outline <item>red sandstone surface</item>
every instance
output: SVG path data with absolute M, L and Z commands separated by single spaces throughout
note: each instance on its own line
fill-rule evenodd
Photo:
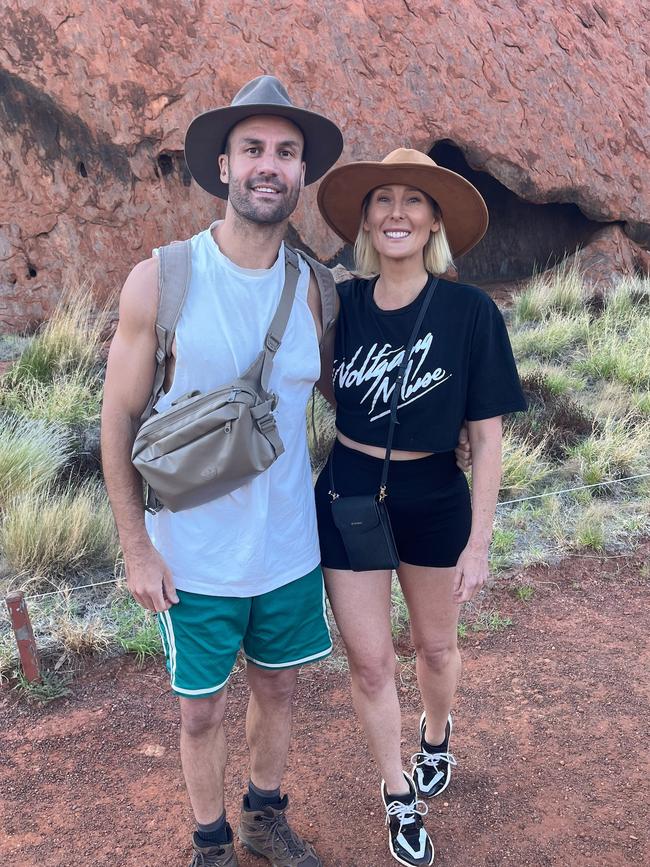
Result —
M 14 329 L 42 319 L 50 310 L 67 268 L 95 275 L 100 293 L 117 289 L 132 266 L 160 243 L 198 231 L 219 213 L 219 205 L 187 178 L 182 161 L 183 132 L 195 113 L 228 102 L 243 82 L 260 73 L 277 73 L 297 104 L 327 113 L 341 124 L 347 145 L 342 159 L 380 157 L 399 144 L 429 150 L 437 141 L 452 140 L 473 167 L 489 173 L 514 194 L 532 203 L 574 202 L 589 219 L 623 226 L 617 243 L 624 259 L 640 257 L 628 239 L 650 246 L 649 139 L 647 73 L 650 28 L 646 4 L 577 0 L 567 6 L 547 0 L 454 0 L 348 0 L 335 4 L 314 0 L 222 0 L 216 4 L 187 0 L 108 0 L 100 5 L 86 0 L 4 0 L 0 60 L 0 327 Z M 326 260 L 340 245 L 319 219 L 313 187 L 307 190 L 293 223 L 301 238 Z

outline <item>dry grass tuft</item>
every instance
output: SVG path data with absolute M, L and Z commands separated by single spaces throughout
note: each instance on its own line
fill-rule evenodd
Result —
M 67 436 L 61 430 L 42 422 L 6 416 L 0 419 L 0 510 L 4 510 L 14 498 L 49 485 L 56 477 L 69 458 L 69 445 Z
M 32 491 L 14 500 L 7 509 L 0 530 L 0 546 L 12 571 L 46 579 L 54 576 L 62 576 L 71 571 L 78 572 L 100 567 L 112 567 L 117 556 L 118 546 L 113 518 L 103 487 L 95 481 L 87 481 L 77 488 L 70 487 L 62 493 L 53 493 L 48 488 Z

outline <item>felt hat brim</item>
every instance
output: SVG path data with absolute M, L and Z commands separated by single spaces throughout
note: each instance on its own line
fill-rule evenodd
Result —
M 280 82 L 272 76 L 263 76 L 245 85 L 229 106 L 208 111 L 197 116 L 189 125 L 185 139 L 185 157 L 188 168 L 196 182 L 209 193 L 223 199 L 228 198 L 228 186 L 219 179 L 218 155 L 224 153 L 228 135 L 235 125 L 246 118 L 254 116 L 275 116 L 285 118 L 295 124 L 300 130 L 304 138 L 303 160 L 306 164 L 305 185 L 315 182 L 336 162 L 343 148 L 342 132 L 331 120 L 317 113 L 293 106 Z
M 478 243 L 485 233 L 488 225 L 488 212 L 484 199 L 476 188 L 459 174 L 439 166 L 425 154 L 408 149 L 400 148 L 381 161 L 360 161 L 341 166 L 331 171 L 322 181 L 318 193 L 318 205 L 324 219 L 337 235 L 349 244 L 354 244 L 362 218 L 362 205 L 369 192 L 378 187 L 398 184 L 421 190 L 431 197 L 439 206 L 452 254 L 457 257 L 467 252 Z

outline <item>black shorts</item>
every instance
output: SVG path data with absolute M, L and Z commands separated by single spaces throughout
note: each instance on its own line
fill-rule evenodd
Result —
M 390 462 L 386 501 L 400 560 L 409 564 L 432 567 L 453 567 L 467 543 L 471 527 L 471 500 L 465 475 L 456 465 L 453 451 L 411 460 Z M 337 493 L 342 497 L 379 491 L 383 460 L 344 446 L 337 440 L 328 462 L 320 474 L 315 489 L 322 567 L 349 570 L 350 566 L 340 534 L 333 521 L 328 492 L 330 488 L 329 461 L 333 460 L 334 479 Z

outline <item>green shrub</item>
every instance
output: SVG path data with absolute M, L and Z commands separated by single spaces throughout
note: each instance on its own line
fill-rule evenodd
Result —
M 117 593 L 111 604 L 107 615 L 111 625 L 111 631 L 117 644 L 127 653 L 134 655 L 138 663 L 143 663 L 147 657 L 159 656 L 162 652 L 162 644 L 155 615 L 139 606 L 124 589 Z

